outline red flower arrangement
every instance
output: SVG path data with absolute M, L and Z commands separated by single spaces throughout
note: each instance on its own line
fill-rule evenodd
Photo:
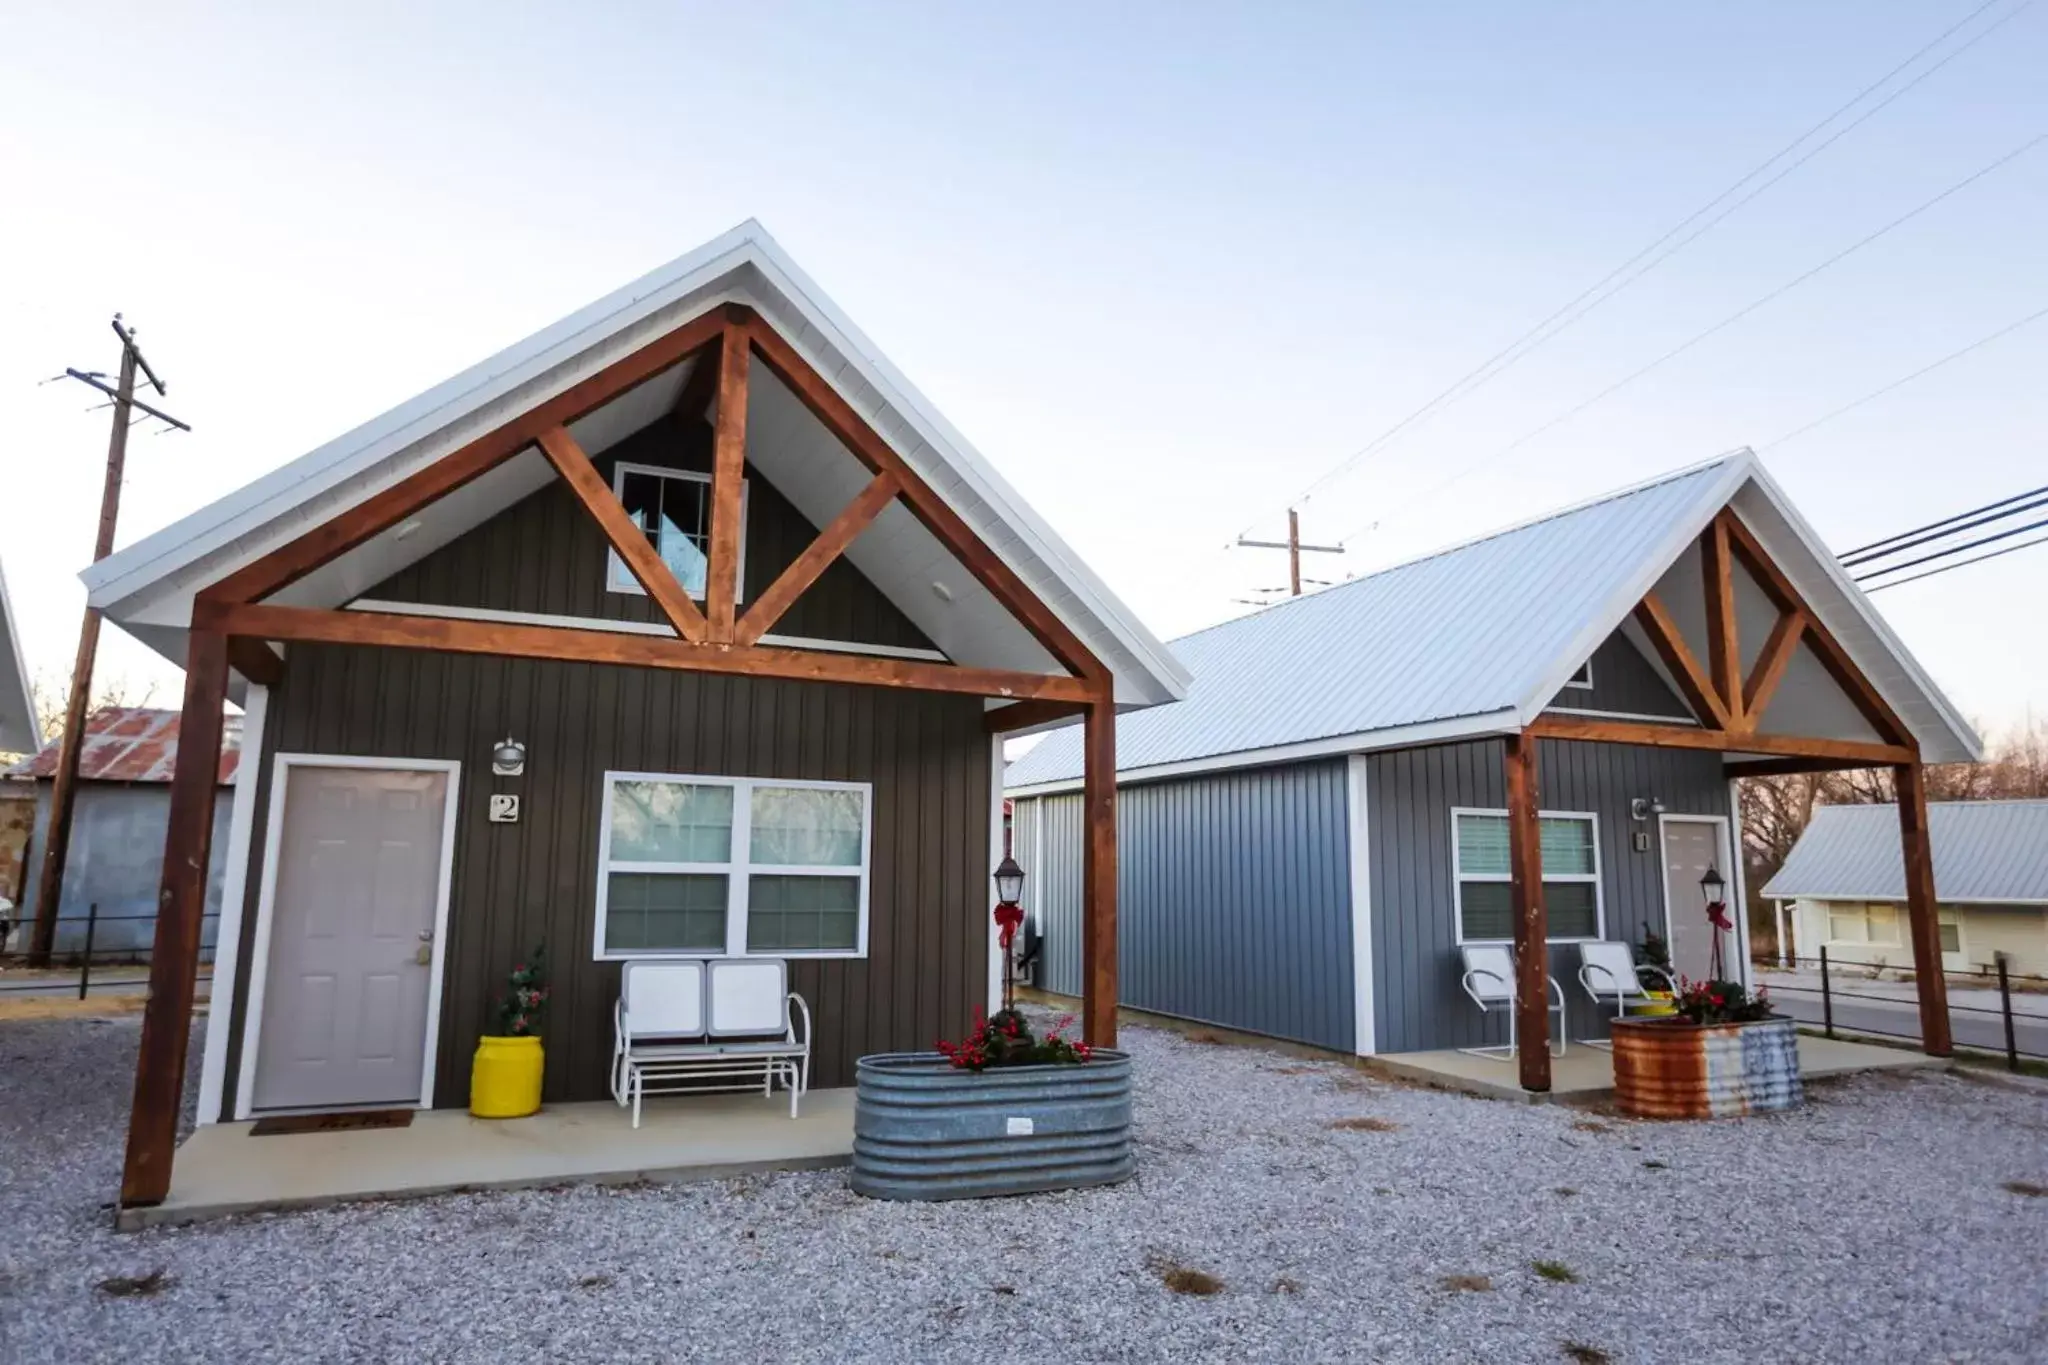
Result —
M 1063 1016 L 1041 1037 L 1035 1037 L 1023 1013 L 1009 1008 L 989 1017 L 977 1007 L 971 1032 L 959 1042 L 939 1039 L 935 1048 L 956 1068 L 978 1072 L 991 1067 L 1057 1064 L 1084 1064 L 1091 1060 L 1094 1051 L 1089 1044 L 1064 1037 L 1062 1032 L 1074 1022 L 1072 1016 Z
M 1674 1003 L 1676 1016 L 1696 1025 L 1753 1022 L 1773 1017 L 1773 1006 L 1766 987 L 1750 993 L 1741 982 L 1717 980 L 1696 981 L 1682 976 L 1678 980 L 1678 992 Z

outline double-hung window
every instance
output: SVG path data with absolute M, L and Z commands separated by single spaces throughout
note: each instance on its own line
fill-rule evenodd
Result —
M 1828 906 L 1829 943 L 1836 944 L 1889 946 L 1901 946 L 1897 908 L 1887 904 L 1869 904 L 1849 902 L 1830 902 Z
M 1512 941 L 1513 933 L 1507 812 L 1503 811 L 1458 809 L 1452 812 L 1458 938 L 1460 943 Z M 1603 938 L 1596 816 L 1588 813 L 1541 813 L 1538 820 L 1544 902 L 1551 942 Z
M 702 600 L 705 590 L 710 528 L 710 476 L 704 473 L 621 462 L 614 469 L 614 490 L 626 511 L 690 596 Z M 614 550 L 608 554 L 607 588 L 614 592 L 639 593 L 644 591 Z M 746 484 L 741 482 L 741 514 L 740 581 L 744 583 Z
M 790 957 L 865 956 L 872 791 L 868 784 L 608 772 L 604 781 L 595 957 L 612 958 L 763 955 Z

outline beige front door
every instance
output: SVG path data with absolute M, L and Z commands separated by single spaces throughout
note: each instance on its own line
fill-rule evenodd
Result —
M 1707 914 L 1705 897 L 1700 884 L 1710 865 L 1726 879 L 1728 906 L 1726 916 L 1732 925 L 1742 910 L 1735 903 L 1735 883 L 1722 851 L 1722 827 L 1717 821 L 1666 819 L 1662 831 L 1669 945 L 1674 973 L 1697 981 L 1710 979 L 1715 933 Z M 1738 935 L 1732 930 L 1721 932 L 1724 979 L 1743 980 Z
M 415 1105 L 422 1102 L 428 1038 L 450 777 L 446 771 L 320 766 L 316 759 L 280 767 L 283 809 L 272 857 L 275 868 L 251 1105 L 256 1110 Z

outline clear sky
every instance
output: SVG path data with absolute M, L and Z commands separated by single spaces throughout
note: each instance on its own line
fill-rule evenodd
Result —
M 1280 557 L 1219 549 L 1248 524 L 1271 537 L 1290 496 L 1621 262 L 1980 3 L 1507 4 L 1437 5 L 186 5 L 10 6 L 0 26 L 0 490 L 0 546 L 32 669 L 56 682 L 68 667 L 94 528 L 106 424 L 78 385 L 37 385 L 67 365 L 113 369 L 109 313 L 125 309 L 193 432 L 132 442 L 122 543 L 198 507 L 751 215 L 763 224 L 1161 635 L 1175 635 L 1244 610 L 1232 600 L 1283 578 Z M 1418 496 L 2048 128 L 2048 6 L 2033 6 L 1576 326 L 1306 504 L 1304 533 L 1323 540 L 1378 521 L 1336 571 L 1353 574 L 1740 445 L 1765 443 L 2048 303 L 2048 146 L 2038 147 L 1651 375 L 1427 500 Z M 2048 319 L 1764 455 L 1828 541 L 1840 549 L 2048 480 Z M 1995 728 L 2048 709 L 2047 546 L 1874 598 L 1960 706 Z M 175 673 L 113 631 L 101 663 L 175 703 Z

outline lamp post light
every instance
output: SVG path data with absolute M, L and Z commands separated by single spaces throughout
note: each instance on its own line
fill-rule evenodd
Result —
M 1014 957 L 1012 946 L 1015 935 L 1024 918 L 1021 902 L 1025 877 L 1024 870 L 1007 852 L 993 874 L 998 902 L 993 911 L 1004 962 L 1004 993 L 1003 1006 L 1006 1012 L 1014 1008 Z
M 1726 910 L 1726 880 L 1711 863 L 1699 881 L 1712 934 L 1711 965 L 1711 979 L 1718 982 L 1725 979 L 1723 933 L 1734 928 Z

